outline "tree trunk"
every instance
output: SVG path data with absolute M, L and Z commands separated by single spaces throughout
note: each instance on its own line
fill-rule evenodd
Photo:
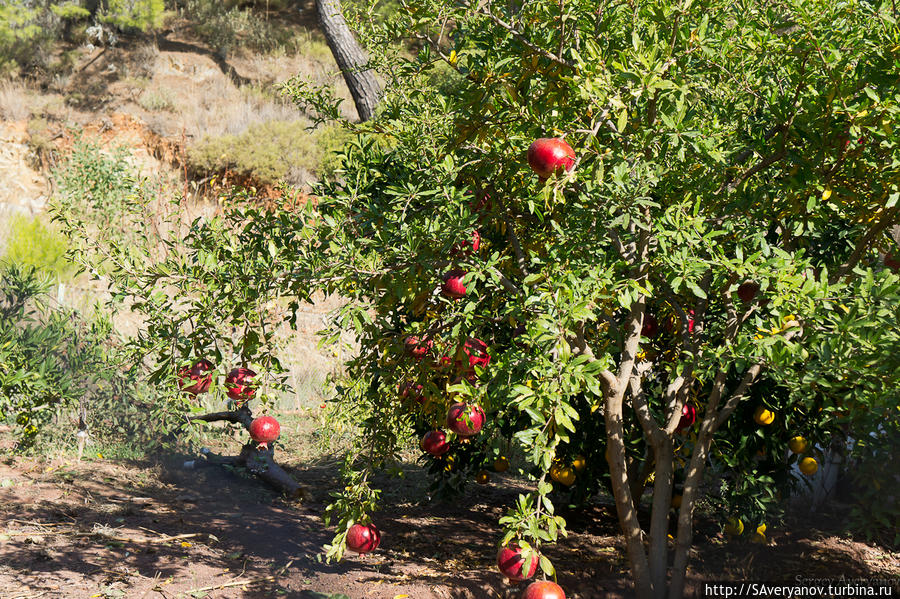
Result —
M 371 120 L 375 113 L 375 109 L 381 94 L 381 89 L 372 70 L 367 68 L 368 58 L 367 53 L 353 36 L 341 12 L 340 0 L 316 0 L 318 19 L 326 40 L 353 98 L 361 121 Z
M 608 438 L 609 460 L 609 469 L 618 517 L 626 543 L 627 554 L 636 589 L 636 594 L 639 599 L 651 599 L 654 597 L 648 561 L 643 546 L 642 532 L 638 519 L 636 503 L 632 497 L 625 460 L 624 443 L 624 428 L 622 420 L 621 398 L 608 398 L 606 404 L 606 425 Z
M 655 468 L 651 516 L 649 548 L 649 561 L 650 575 L 656 597 L 666 597 L 666 578 L 668 562 L 668 530 L 673 484 L 673 452 L 672 439 L 668 434 L 654 444 Z
M 676 544 L 672 569 L 672 576 L 669 588 L 669 599 L 682 599 L 684 591 L 688 558 L 693 539 L 693 510 L 697 500 L 700 496 L 700 487 L 713 432 L 701 430 L 688 470 L 682 497 L 682 503 L 678 517 Z

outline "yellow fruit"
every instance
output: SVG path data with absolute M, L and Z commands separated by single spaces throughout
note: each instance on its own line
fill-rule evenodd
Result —
M 774 421 L 774 417 L 775 417 L 773 412 L 761 406 L 756 409 L 754 415 L 754 419 L 756 423 L 762 426 L 766 426 L 772 424 Z
M 586 467 L 586 458 L 582 455 L 579 454 L 573 458 L 572 465 L 576 472 L 577 473 L 581 473 Z
M 757 532 L 751 536 L 751 542 L 761 544 L 767 544 L 767 540 L 765 535 L 761 533 Z
M 735 518 L 731 518 L 725 525 L 724 530 L 728 535 L 734 536 L 738 536 L 742 534 L 744 530 L 744 526 L 743 522 L 739 519 Z
M 823 201 L 826 201 L 831 197 L 832 193 L 832 189 L 830 188 L 826 188 L 823 192 L 821 197 Z
M 564 466 L 554 465 L 550 470 L 550 475 L 553 480 L 566 486 L 571 486 L 575 481 L 576 475 L 574 469 L 568 466 Z
M 493 464 L 493 467 L 496 472 L 505 472 L 509 467 L 509 463 L 508 459 L 504 456 L 499 456 L 501 457 L 496 458 Z
M 789 447 L 791 451 L 795 454 L 800 454 L 805 453 L 808 448 L 808 441 L 803 437 L 798 435 L 794 437 L 789 440 Z
M 757 527 L 756 533 L 760 534 L 764 534 L 766 531 L 767 527 L 765 523 L 762 524 Z
M 814 475 L 818 471 L 818 466 L 817 462 L 814 458 L 810 457 L 806 457 L 801 459 L 799 463 L 799 468 L 801 472 L 805 475 L 810 476 Z
M 480 470 L 475 476 L 476 483 L 484 485 L 484 484 L 488 484 L 490 480 L 490 476 L 488 472 L 484 470 Z
M 671 506 L 676 509 L 680 509 L 682 502 L 682 495 L 680 494 L 674 494 L 671 501 Z

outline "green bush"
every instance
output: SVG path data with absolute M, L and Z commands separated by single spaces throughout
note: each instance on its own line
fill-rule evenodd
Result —
M 65 259 L 65 254 L 67 247 L 67 240 L 54 228 L 47 226 L 39 217 L 31 218 L 24 215 L 14 215 L 10 220 L 10 234 L 4 258 L 4 261 L 22 266 L 30 266 L 61 279 L 68 278 L 72 273 L 73 265 Z
M 270 121 L 252 126 L 240 135 L 227 135 L 216 137 L 206 137 L 187 153 L 189 165 L 195 172 L 218 172 L 227 171 L 250 177 L 261 183 L 272 184 L 287 178 L 292 184 L 304 184 L 295 173 L 304 170 L 318 176 L 326 176 L 332 174 L 337 165 L 335 154 L 346 138 L 346 133 L 339 127 L 328 127 L 309 132 L 304 121 Z
M 293 33 L 290 28 L 282 26 L 278 19 L 265 19 L 251 9 L 241 9 L 236 6 L 229 6 L 217 0 L 188 0 L 178 3 L 184 14 L 192 23 L 194 32 L 215 50 L 225 55 L 241 47 L 257 51 L 266 52 L 291 46 L 293 42 Z
M 52 57 L 52 47 L 58 40 L 70 38 L 81 31 L 81 26 L 94 18 L 101 23 L 116 29 L 148 31 L 159 26 L 164 12 L 164 0 L 69 0 L 65 1 L 43 0 L 14 0 L 0 4 L 0 75 L 15 74 L 20 67 L 30 68 L 47 66 Z
M 147 90 L 141 95 L 138 101 L 141 107 L 150 112 L 171 111 L 175 110 L 175 103 L 171 91 L 166 88 L 157 88 L 159 89 Z
M 79 312 L 52 305 L 47 295 L 50 285 L 49 278 L 32 267 L 12 264 L 0 267 L 0 420 L 15 425 L 20 449 L 29 447 L 40 432 L 61 411 L 75 409 L 86 419 L 92 402 L 101 396 L 108 395 L 121 399 L 128 383 L 120 361 L 123 355 L 113 344 L 111 321 L 97 313 L 86 318 Z
M 77 216 L 91 221 L 98 227 L 106 229 L 122 228 L 122 217 L 126 198 L 141 193 L 141 183 L 135 175 L 133 167 L 128 161 L 128 152 L 123 148 L 118 148 L 110 152 L 104 152 L 97 144 L 82 140 L 77 140 L 70 155 L 52 174 L 57 187 L 59 198 L 70 206 Z
M 165 7 L 163 0 L 102 0 L 96 15 L 99 21 L 122 30 L 137 30 L 145 32 L 160 26 Z

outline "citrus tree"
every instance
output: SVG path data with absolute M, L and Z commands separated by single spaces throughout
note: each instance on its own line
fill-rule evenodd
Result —
M 346 297 L 325 339 L 351 332 L 359 344 L 335 390 L 336 414 L 356 424 L 357 435 L 344 467 L 346 484 L 326 512 L 338 528 L 327 555 L 371 551 L 380 538 L 373 520 L 380 497 L 369 476 L 418 444 L 439 489 L 447 491 L 508 465 L 509 446 L 517 447 L 535 484 L 501 519 L 499 567 L 512 581 L 555 570 L 540 548 L 566 532 L 555 505 L 592 496 L 606 486 L 614 497 L 638 597 L 682 597 L 696 505 L 705 496 L 736 517 L 731 530 L 763 522 L 768 510 L 805 475 L 815 476 L 818 452 L 867 416 L 893 415 L 898 369 L 880 354 L 897 344 L 898 277 L 891 269 L 898 248 L 887 232 L 898 223 L 897 82 L 900 35 L 890 3 L 665 2 L 609 4 L 539 1 L 512 7 L 437 1 L 406 4 L 386 19 L 355 21 L 386 88 L 375 120 L 349 126 L 357 135 L 343 150 L 339 176 L 316 189 L 317 202 L 294 212 L 248 205 L 249 196 L 232 198 L 220 215 L 158 237 L 84 244 L 74 252 L 110 283 L 116 296 L 133 298 L 146 323 L 134 344 L 164 393 L 167 414 L 197 411 L 187 390 L 206 380 L 205 358 L 220 375 L 235 367 L 253 368 L 262 401 L 286 386 L 273 331 L 318 289 Z M 296 80 L 284 90 L 328 119 L 340 114 L 328 91 Z M 63 206 L 59 218 L 77 240 L 100 237 Z M 637 514 L 649 486 L 651 523 L 643 530 Z M 248 422 L 238 406 L 220 418 Z M 666 540 L 672 518 L 677 526 L 673 544 Z M 143 212 L 131 216 L 138 232 Z

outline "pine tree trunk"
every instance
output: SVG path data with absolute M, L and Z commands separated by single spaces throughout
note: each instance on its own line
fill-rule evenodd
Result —
M 375 109 L 381 94 L 381 89 L 372 70 L 367 68 L 368 56 L 351 32 L 341 12 L 340 0 L 316 0 L 316 4 L 319 22 L 329 47 L 342 74 L 353 98 L 361 121 L 367 121 L 374 117 Z

